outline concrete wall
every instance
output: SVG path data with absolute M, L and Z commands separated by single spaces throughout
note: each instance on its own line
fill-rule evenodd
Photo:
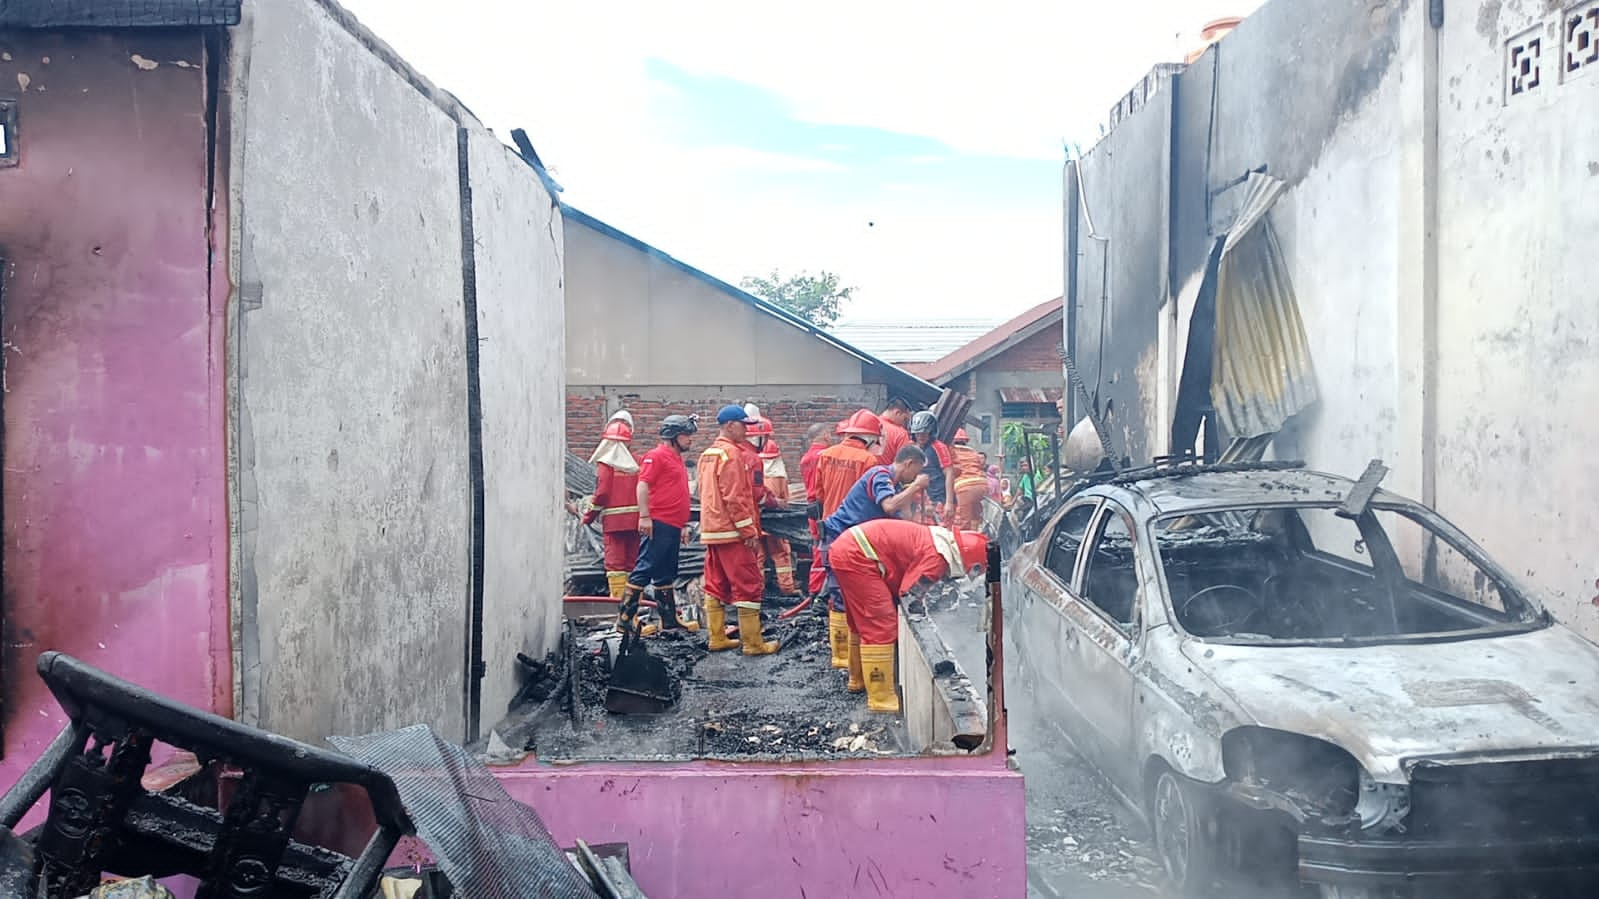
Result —
M 525 163 L 492 135 L 474 128 L 469 134 L 482 383 L 483 444 L 486 490 L 484 600 L 486 677 L 482 701 L 484 722 L 499 720 L 517 688 L 515 654 L 519 651 L 540 659 L 559 642 L 563 572 L 563 540 L 554 523 L 563 521 L 564 367 L 561 223 L 557 205 Z
M 427 722 L 447 737 L 469 736 L 475 710 L 468 694 L 475 570 L 481 572 L 484 644 L 483 717 L 495 721 L 515 687 L 514 650 L 541 656 L 554 641 L 560 594 L 558 518 L 562 335 L 560 224 L 540 181 L 451 99 L 429 85 L 337 9 L 315 0 L 250 4 L 234 42 L 228 110 L 235 171 L 240 310 L 236 326 L 240 617 L 242 718 L 305 739 Z M 481 409 L 482 532 L 474 523 L 472 410 Z M 469 316 L 475 299 L 478 396 L 470 396 Z
M 11 784 L 65 721 L 33 669 L 39 652 L 57 649 L 197 707 L 230 712 L 222 394 L 219 368 L 224 321 L 209 294 L 205 57 L 199 36 L 170 33 L 53 35 L 0 32 L 2 95 L 18 102 L 20 165 L 0 169 L 0 319 L 3 323 L 3 483 L 4 755 L 0 783 Z M 147 71 L 135 58 L 162 62 Z
M 575 221 L 566 228 L 567 372 L 571 385 L 613 386 L 861 384 L 861 361 L 646 252 Z
M 1077 368 L 1101 414 L 1108 414 L 1114 450 L 1141 460 L 1159 452 L 1151 442 L 1168 429 L 1158 426 L 1156 365 L 1160 318 L 1158 313 L 1168 296 L 1163 265 L 1171 178 L 1168 157 L 1172 95 L 1169 90 L 1150 97 L 1142 109 L 1099 142 L 1080 162 L 1082 186 L 1078 192 L 1076 260 L 1068 258 L 1068 276 L 1076 286 L 1068 288 L 1066 302 L 1075 304 L 1075 337 L 1067 335 L 1068 346 L 1073 346 Z
M 1595 304 L 1591 244 L 1599 229 L 1599 62 L 1562 72 L 1562 13 L 1541 2 L 1454 3 L 1438 40 L 1436 347 L 1436 440 L 1428 449 L 1435 463 L 1437 504 L 1544 594 L 1556 616 L 1599 638 L 1594 533 L 1599 532 L 1599 485 L 1591 476 L 1599 426 L 1591 411 L 1599 406 L 1599 304 Z M 1528 35 L 1542 38 L 1540 86 L 1508 97 L 1505 79 L 1507 44 L 1522 43 Z M 1594 9 L 1589 3 L 1565 5 L 1575 15 Z
M 1156 338 L 1163 360 L 1143 382 L 1156 384 L 1161 441 L 1207 242 L 1230 220 L 1232 196 L 1206 196 L 1258 164 L 1291 185 L 1270 216 L 1290 265 L 1315 363 L 1321 399 L 1280 434 L 1276 453 L 1354 474 L 1373 456 L 1394 468 L 1386 485 L 1431 503 L 1459 523 L 1540 593 L 1561 619 L 1599 637 L 1592 600 L 1599 573 L 1589 551 L 1599 515 L 1586 475 L 1599 428 L 1586 413 L 1599 396 L 1599 361 L 1589 344 L 1598 322 L 1581 242 L 1599 223 L 1599 62 L 1566 71 L 1564 17 L 1588 13 L 1592 3 L 1557 8 L 1531 0 L 1449 3 L 1440 28 L 1429 19 L 1429 4 L 1303 3 L 1274 0 L 1174 80 L 1173 151 L 1158 133 L 1137 139 L 1139 159 L 1174 152 L 1171 217 L 1155 227 L 1094 223 L 1117 245 L 1168 238 L 1170 300 Z M 1118 175 L 1111 159 L 1131 153 L 1128 129 L 1161 115 L 1146 108 L 1116 128 L 1083 163 L 1088 190 L 1110 179 L 1115 203 L 1146 206 L 1149 179 Z M 1508 51 L 1534 37 L 1541 41 L 1539 86 L 1515 95 L 1508 89 Z M 1115 374 L 1148 346 L 1147 333 L 1120 328 L 1113 315 L 1106 358 Z M 1099 333 L 1091 323 L 1075 331 L 1078 356 L 1093 358 Z M 1082 264 L 1075 280 L 1081 299 L 1098 273 Z M 1091 262 L 1095 244 L 1080 235 L 1079 261 Z

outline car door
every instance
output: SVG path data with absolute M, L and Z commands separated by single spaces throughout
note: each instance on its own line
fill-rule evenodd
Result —
M 1136 791 L 1140 769 L 1133 742 L 1132 711 L 1134 677 L 1130 668 L 1140 626 L 1141 580 L 1135 527 L 1130 513 L 1109 499 L 1101 505 L 1080 551 L 1075 580 L 1062 611 L 1068 624 L 1063 655 L 1067 668 L 1065 675 L 1074 697 L 1074 705 L 1099 754 L 1093 761 L 1122 791 Z
M 1017 625 L 1010 630 L 1037 707 L 1038 718 L 1065 732 L 1070 737 L 1083 728 L 1082 717 L 1076 707 L 1071 686 L 1073 665 L 1064 651 L 1074 637 L 1062 610 L 1070 598 L 1071 587 L 1075 583 L 1081 546 L 1099 510 L 1099 498 L 1089 497 L 1070 504 L 1046 529 L 1034 551 L 1038 554 L 1016 567 L 1021 595 Z

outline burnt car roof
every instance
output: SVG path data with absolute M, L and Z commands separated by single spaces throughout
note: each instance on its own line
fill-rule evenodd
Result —
M 1111 482 L 1116 486 L 1139 494 L 1164 514 L 1254 504 L 1322 504 L 1342 502 L 1356 482 L 1348 478 L 1296 467 L 1297 463 L 1258 463 L 1244 466 L 1196 466 L 1169 469 L 1146 474 L 1134 473 Z M 1379 490 L 1372 500 L 1378 503 L 1406 503 L 1401 497 Z

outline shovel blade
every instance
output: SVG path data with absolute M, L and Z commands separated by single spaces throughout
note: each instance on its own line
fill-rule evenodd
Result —
M 664 662 L 647 654 L 642 645 L 636 644 L 623 650 L 613 662 L 605 703 L 606 711 L 616 714 L 653 714 L 666 711 L 674 703 L 672 675 Z

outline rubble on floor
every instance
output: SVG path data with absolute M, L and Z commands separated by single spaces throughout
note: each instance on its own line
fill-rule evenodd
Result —
M 863 695 L 845 692 L 846 672 L 830 667 L 825 613 L 815 606 L 789 620 L 777 620 L 782 606 L 772 605 L 764 612 L 766 638 L 781 640 L 782 650 L 771 656 L 746 657 L 736 650 L 709 654 L 703 634 L 666 632 L 645 640 L 649 653 L 663 661 L 679 683 L 679 701 L 667 712 L 656 715 L 610 715 L 603 708 L 609 674 L 603 643 L 611 628 L 610 618 L 577 619 L 569 625 L 571 678 L 554 656 L 542 663 L 524 662 L 534 675 L 517 708 L 494 731 L 501 744 L 535 754 L 540 760 L 680 760 L 710 758 L 785 760 L 884 756 L 907 753 L 908 744 L 899 718 L 867 712 Z

